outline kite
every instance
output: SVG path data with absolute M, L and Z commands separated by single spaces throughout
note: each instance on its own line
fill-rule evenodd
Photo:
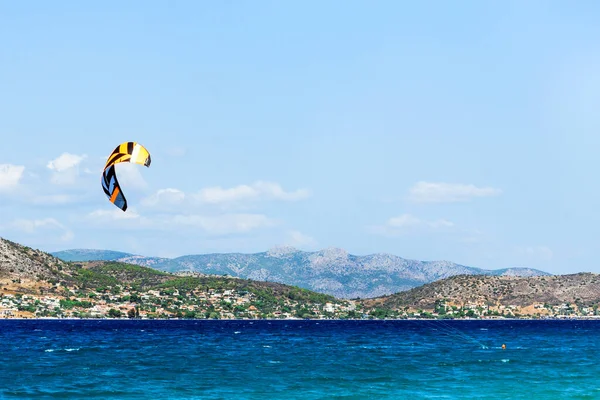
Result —
M 118 145 L 108 158 L 102 174 L 102 185 L 104 192 L 110 201 L 123 211 L 127 210 L 127 202 L 117 179 L 115 171 L 115 164 L 125 162 L 135 163 L 149 167 L 151 162 L 151 158 L 147 149 L 138 143 L 134 142 L 125 142 Z

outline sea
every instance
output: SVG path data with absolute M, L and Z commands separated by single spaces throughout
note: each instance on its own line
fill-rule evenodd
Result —
M 600 321 L 590 320 L 95 320 L 0 320 L 0 399 L 361 399 L 600 399 Z

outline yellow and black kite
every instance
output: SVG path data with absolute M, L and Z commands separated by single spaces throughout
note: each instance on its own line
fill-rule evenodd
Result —
M 104 192 L 111 202 L 124 211 L 127 209 L 127 201 L 124 196 L 115 173 L 115 164 L 123 162 L 127 162 L 140 164 L 149 167 L 151 162 L 151 158 L 147 149 L 138 143 L 134 142 L 125 142 L 116 147 L 108 158 L 102 176 L 102 185 Z

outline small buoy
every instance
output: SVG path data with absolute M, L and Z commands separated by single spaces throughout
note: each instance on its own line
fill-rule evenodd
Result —
M 502 344 L 502 348 L 503 350 L 506 349 L 506 345 L 504 344 Z

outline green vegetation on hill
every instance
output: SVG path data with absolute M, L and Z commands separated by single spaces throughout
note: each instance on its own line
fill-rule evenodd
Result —
M 48 254 L 0 238 L 0 301 L 2 316 L 40 317 L 149 318 L 367 318 L 437 318 L 568 317 L 573 316 L 600 317 L 600 275 L 587 273 L 569 275 L 520 277 L 512 276 L 459 275 L 443 279 L 392 295 L 363 299 L 345 300 L 299 287 L 266 281 L 219 275 L 207 275 L 195 272 L 166 273 L 153 268 L 116 261 L 65 262 Z M 298 257 L 295 253 L 284 257 L 291 259 Z
M 354 306 L 349 302 L 301 288 L 275 283 L 212 275 L 166 273 L 147 267 L 111 261 L 94 261 L 90 262 L 62 262 L 58 268 L 49 268 L 54 271 L 47 281 L 51 287 L 42 290 L 46 303 L 42 303 L 33 288 L 22 288 L 21 292 L 28 295 L 17 297 L 18 311 L 30 312 L 37 316 L 120 317 L 126 314 L 131 317 L 163 318 L 317 318 L 323 315 L 330 317 L 343 318 L 354 315 Z M 57 298 L 57 303 L 50 302 L 49 298 Z
M 147 290 L 155 287 L 168 279 L 173 277 L 170 274 L 146 267 L 135 265 L 109 261 L 110 262 L 102 262 L 90 263 L 85 270 L 90 271 L 98 278 L 105 277 L 114 279 L 117 283 L 126 284 L 132 287 L 136 290 Z

